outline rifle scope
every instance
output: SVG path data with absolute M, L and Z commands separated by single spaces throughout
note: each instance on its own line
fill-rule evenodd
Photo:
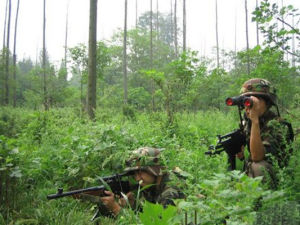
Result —
M 226 105 L 229 106 L 233 106 L 235 105 L 243 107 L 250 107 L 250 109 L 253 105 L 253 101 L 250 97 L 244 96 L 238 96 L 234 97 L 230 97 L 225 100 Z

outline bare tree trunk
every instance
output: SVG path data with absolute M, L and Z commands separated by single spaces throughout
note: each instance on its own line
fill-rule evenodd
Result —
M 150 69 L 154 68 L 153 67 L 153 13 L 152 4 L 152 0 L 150 0 Z M 154 81 L 151 81 L 151 87 L 152 103 L 152 110 L 154 111 L 155 106 L 153 105 L 155 105 L 154 100 Z
M 234 50 L 234 56 L 235 56 L 234 60 L 235 70 L 237 69 L 237 19 L 236 8 L 235 10 L 235 35 Z
M 9 103 L 9 58 L 10 52 L 9 48 L 10 32 L 10 28 L 11 10 L 11 0 L 9 0 L 8 20 L 7 31 L 7 36 L 6 53 L 6 57 L 5 74 L 5 97 L 4 101 L 5 105 L 8 105 Z
M 65 45 L 64 60 L 65 74 L 64 81 L 67 81 L 68 74 L 67 67 L 67 57 L 68 41 L 68 16 L 69 6 L 69 2 L 67 6 L 66 22 L 65 38 Z
M 157 40 L 159 40 L 159 7 L 158 0 L 157 0 L 156 5 L 156 28 L 157 36 Z
M 177 36 L 177 0 L 175 0 L 174 13 L 174 26 L 175 24 L 174 30 L 175 28 L 175 35 L 174 33 L 175 39 L 175 56 L 178 57 L 178 44 L 177 39 L 178 41 Z
M 96 66 L 97 46 L 96 42 L 97 34 L 97 0 L 90 0 L 90 11 L 89 32 L 89 44 L 88 71 L 88 86 L 87 107 L 87 113 L 88 111 L 89 118 L 93 120 L 95 118 L 96 100 Z
M 150 67 L 152 70 L 153 58 L 153 13 L 152 4 L 152 0 L 150 0 Z
M 259 45 L 259 30 L 258 21 L 256 21 L 256 32 L 257 46 Z M 256 8 L 258 8 L 258 0 L 256 0 Z
M 136 15 L 135 21 L 136 19 L 135 24 L 137 30 L 138 18 L 138 1 L 136 0 L 136 14 L 135 17 Z
M 170 18 L 171 32 L 171 44 L 173 45 L 174 44 L 173 41 L 173 31 L 174 33 L 173 24 L 173 4 L 172 0 L 170 0 L 171 5 Z
M 2 57 L 2 63 L 3 65 L 1 73 L 3 76 L 1 74 L 0 80 L 1 78 L 1 90 L 3 90 L 5 90 L 5 82 L 4 82 L 6 78 L 5 64 L 6 60 L 6 50 L 5 46 L 6 36 L 6 22 L 7 18 L 8 4 L 8 0 L 6 0 L 5 16 L 4 21 L 4 25 L 3 40 Z M 4 104 L 5 94 L 5 92 L 3 91 L 2 93 L 1 100 L 1 104 Z M 0 191 L 0 196 L 1 194 L 1 189 Z
M 216 23 L 216 42 L 217 58 L 217 68 L 218 70 L 220 66 L 219 55 L 219 47 L 218 32 L 218 0 L 216 0 L 215 3 Z
M 187 51 L 186 50 L 186 0 L 183 0 L 183 52 Z
M 3 40 L 3 51 L 5 49 L 5 45 L 6 35 L 6 24 L 7 18 L 8 4 L 8 0 L 6 0 L 6 7 L 5 12 L 4 25 Z
M 247 54 L 247 73 L 249 76 L 250 72 L 250 60 L 248 50 L 249 52 L 249 45 L 248 30 L 248 13 L 247 4 L 247 0 L 245 0 L 245 8 L 246 24 L 246 38 Z
M 13 59 L 13 78 L 14 82 L 13 89 L 13 107 L 16 107 L 16 84 L 17 86 L 16 77 L 16 45 L 17 29 L 18 16 L 19 8 L 19 0 L 18 0 L 17 5 L 16 15 L 15 20 L 15 25 L 14 42 Z
M 292 58 L 292 66 L 295 67 L 295 35 L 293 32 L 292 39 L 292 53 L 293 51 Z M 292 22 L 292 26 L 294 27 L 295 26 L 294 17 L 293 15 Z
M 124 23 L 124 32 L 123 49 L 123 68 L 124 90 L 124 103 L 126 106 L 128 102 L 128 98 L 127 75 L 127 0 L 125 0 L 125 6 Z
M 46 39 L 45 35 L 46 27 L 46 0 L 44 0 L 43 11 L 43 57 L 42 55 L 43 59 L 42 58 L 43 62 L 42 64 L 43 68 L 43 86 L 44 102 L 44 106 L 45 110 L 47 110 L 49 109 L 48 100 L 47 85 L 46 68 Z

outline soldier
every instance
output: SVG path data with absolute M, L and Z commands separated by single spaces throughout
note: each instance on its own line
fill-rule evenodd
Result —
M 245 130 L 247 144 L 250 154 L 248 162 L 246 164 L 246 173 L 251 177 L 264 176 L 266 170 L 271 177 L 272 184 L 275 185 L 276 179 L 274 175 L 273 165 L 275 159 L 280 167 L 286 166 L 289 158 L 291 148 L 288 147 L 289 142 L 293 140 L 293 132 L 290 124 L 282 119 L 280 117 L 278 107 L 276 103 L 277 98 L 275 89 L 271 83 L 264 79 L 255 78 L 247 81 L 243 84 L 241 91 L 241 96 L 250 96 L 253 102 L 253 106 L 245 107 Z M 238 154 L 238 158 L 243 158 L 243 146 L 242 148 L 242 152 Z M 276 112 L 273 112 L 272 108 L 276 108 Z
M 161 161 L 160 154 L 160 150 L 155 148 L 147 147 L 143 147 L 133 151 L 132 156 L 127 162 L 129 167 L 124 170 L 129 170 L 134 171 L 134 179 L 139 183 L 141 187 L 146 187 L 141 193 L 141 197 L 150 202 L 162 204 L 165 208 L 168 204 L 174 205 L 173 199 L 184 198 L 184 194 L 177 189 L 168 185 L 169 177 L 165 167 Z M 127 204 L 124 198 L 119 199 L 117 202 L 113 193 L 109 191 L 104 192 L 108 195 L 100 198 L 106 208 L 115 215 L 118 215 L 123 207 Z M 136 201 L 133 193 L 129 191 L 126 195 L 130 204 L 133 209 Z

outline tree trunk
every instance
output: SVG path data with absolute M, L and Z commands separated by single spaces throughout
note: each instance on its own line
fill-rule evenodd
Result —
M 218 32 L 218 0 L 215 1 L 215 5 L 216 21 L 216 42 L 217 58 L 217 68 L 218 70 L 220 66 L 219 55 L 219 47 Z
M 124 32 L 123 49 L 123 68 L 124 90 L 124 104 L 127 105 L 128 101 L 128 95 L 127 72 L 127 0 L 125 0 L 125 6 L 124 23 Z
M 90 0 L 90 11 L 89 32 L 89 45 L 88 72 L 88 85 L 87 106 L 87 110 L 89 117 L 92 121 L 95 117 L 96 101 L 96 66 L 97 46 L 96 42 L 97 34 L 97 0 Z
M 174 43 L 173 40 L 173 35 L 174 31 L 173 27 L 174 29 L 173 25 L 174 27 L 173 22 L 173 2 L 174 1 L 170 0 L 171 6 L 170 14 L 170 18 L 171 32 L 171 42 L 170 43 L 172 44 L 172 48 Z
M 236 8 L 235 10 L 235 37 L 234 41 L 235 39 L 234 44 L 234 56 L 235 56 L 234 58 L 235 72 L 237 68 L 237 19 Z
M 136 19 L 135 24 L 135 26 L 137 30 L 138 18 L 138 5 L 137 0 L 136 1 L 136 13 L 135 17 L 136 15 L 135 21 Z
M 43 62 L 42 64 L 43 70 L 43 86 L 44 102 L 44 106 L 45 110 L 47 110 L 49 109 L 48 100 L 47 85 L 46 68 L 46 39 L 45 35 L 46 27 L 46 0 L 44 0 L 43 11 L 43 54 L 42 58 Z
M 6 0 L 5 16 L 4 21 L 4 25 L 3 40 L 2 57 L 2 62 L 1 62 L 3 66 L 2 69 L 1 74 L 4 74 L 0 76 L 1 81 L 1 90 L 3 90 L 5 90 L 5 85 L 6 73 L 5 69 L 6 55 L 5 47 L 6 35 L 6 22 L 7 18 L 8 4 L 8 0 Z M 5 92 L 3 91 L 2 93 L 1 100 L 1 104 L 4 104 L 5 94 Z M 0 193 L 1 195 L 1 191 L 0 189 Z
M 150 69 L 152 69 L 153 59 L 153 13 L 152 4 L 152 0 L 150 0 Z
M 65 46 L 64 59 L 65 75 L 64 80 L 66 83 L 68 75 L 67 68 L 67 56 L 68 40 L 68 17 L 69 3 L 67 7 L 66 22 L 65 38 Z
M 256 32 L 257 46 L 259 45 L 259 30 L 258 21 L 256 21 Z M 258 0 L 256 0 L 256 8 L 258 8 Z
M 12 83 L 14 83 L 13 88 L 13 107 L 16 107 L 16 84 L 17 86 L 16 77 L 16 45 L 17 29 L 18 16 L 19 8 L 19 1 L 21 0 L 18 0 L 17 5 L 16 15 L 15 20 L 15 25 L 14 42 L 13 59 L 13 78 L 14 82 Z
M 3 40 L 3 51 L 5 49 L 5 45 L 6 35 L 6 24 L 7 18 L 8 4 L 8 0 L 6 0 L 6 7 L 5 12 L 4 25 Z
M 9 103 L 9 58 L 10 52 L 9 48 L 10 32 L 10 28 L 11 10 L 11 0 L 9 0 L 8 12 L 8 16 L 7 33 L 7 37 L 6 52 L 6 56 L 5 73 L 5 97 L 4 101 L 5 105 L 8 105 Z
M 249 45 L 248 30 L 248 13 L 247 4 L 247 0 L 245 0 L 245 9 L 246 25 L 246 40 L 247 56 L 247 72 L 248 76 L 250 73 L 250 64 L 249 51 L 248 53 L 249 49 Z
M 177 39 L 178 41 L 177 36 L 177 0 L 175 0 L 174 13 L 174 22 L 175 28 L 174 26 L 175 31 L 175 35 L 174 33 L 175 39 L 175 55 L 177 59 L 178 55 L 178 44 Z
M 292 66 L 295 67 L 295 35 L 293 32 L 292 39 L 292 54 L 293 52 L 292 57 Z M 292 22 L 292 26 L 294 27 L 295 26 L 294 17 L 293 15 Z
M 158 0 L 157 0 L 156 5 L 156 28 L 157 36 L 157 40 L 159 40 L 159 7 Z
M 150 69 L 153 69 L 153 13 L 152 4 L 152 0 L 150 0 Z M 151 81 L 151 87 L 152 103 L 152 110 L 154 111 L 155 104 L 154 101 L 154 81 Z
M 183 52 L 187 51 L 186 50 L 186 0 L 183 0 Z

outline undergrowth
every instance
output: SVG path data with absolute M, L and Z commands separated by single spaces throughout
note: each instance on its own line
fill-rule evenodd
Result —
M 234 113 L 223 113 L 216 110 L 193 113 L 184 112 L 176 115 L 173 126 L 166 124 L 167 118 L 165 114 L 160 112 L 146 113 L 135 113 L 134 117 L 124 117 L 121 113 L 108 111 L 96 111 L 96 121 L 92 122 L 72 109 L 54 109 L 46 112 L 21 109 L 1 108 L 0 113 L 0 224 L 91 224 L 90 219 L 95 211 L 95 205 L 68 198 L 48 201 L 45 196 L 56 191 L 57 187 L 61 187 L 65 190 L 77 189 L 97 185 L 96 177 L 110 174 L 122 171 L 128 151 L 143 146 L 150 146 L 164 149 L 163 157 L 170 170 L 179 166 L 188 176 L 183 180 L 175 176 L 173 182 L 183 190 L 187 197 L 183 200 L 176 201 L 176 207 L 165 209 L 147 202 L 141 214 L 136 214 L 129 210 L 124 210 L 121 216 L 115 219 L 105 218 L 100 218 L 103 224 L 157 224 L 157 220 L 146 220 L 151 215 L 160 215 L 161 224 L 182 224 L 186 223 L 211 224 L 249 224 L 275 224 L 269 221 L 289 221 L 285 224 L 295 224 L 299 221 L 300 153 L 299 149 L 300 143 L 298 136 L 294 144 L 294 154 L 291 158 L 289 166 L 281 171 L 279 190 L 270 190 L 261 184 L 260 178 L 252 179 L 239 171 L 227 172 L 226 157 L 224 153 L 214 157 L 210 157 L 204 154 L 211 144 L 216 144 L 216 135 L 226 133 L 238 127 L 238 116 Z M 270 216 L 275 212 L 277 216 Z

